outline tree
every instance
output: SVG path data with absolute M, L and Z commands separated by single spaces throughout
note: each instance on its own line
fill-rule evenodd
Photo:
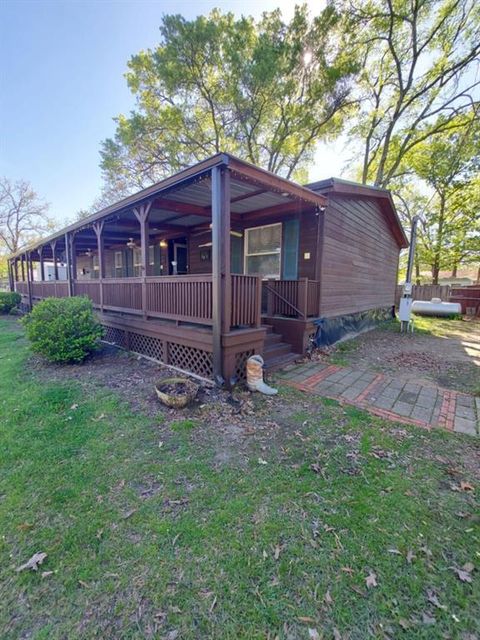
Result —
M 127 82 L 136 99 L 136 108 L 129 116 L 118 115 L 115 136 L 102 142 L 101 164 L 107 184 L 124 195 L 125 189 L 140 188 L 219 151 L 231 152 L 255 164 L 286 177 L 301 176 L 312 157 L 318 141 L 337 134 L 352 104 L 350 97 L 351 76 L 356 69 L 355 56 L 346 55 L 338 30 L 339 17 L 330 5 L 319 17 L 311 21 L 305 7 L 297 7 L 290 23 L 283 22 L 279 10 L 266 14 L 257 22 L 252 18 L 235 19 L 232 13 L 224 14 L 217 10 L 190 21 L 179 15 L 167 15 L 162 19 L 160 44 L 153 50 L 144 51 L 132 57 L 128 65 Z
M 350 34 L 349 50 L 362 52 L 362 70 L 358 78 L 358 87 L 361 106 L 355 123 L 350 132 L 352 139 L 359 142 L 362 148 L 362 181 L 386 188 L 405 170 L 404 160 L 413 150 L 433 136 L 447 133 L 463 122 L 456 117 L 471 109 L 480 81 L 475 71 L 479 64 L 480 42 L 480 4 L 475 0 L 345 0 L 343 7 L 345 14 L 345 31 Z
M 416 271 L 418 277 L 421 264 L 428 264 L 431 268 L 433 284 L 438 284 L 439 272 L 443 269 L 450 269 L 455 272 L 460 263 L 477 262 L 480 257 L 480 218 L 478 214 L 480 203 L 480 123 L 475 110 L 467 116 L 456 117 L 449 130 L 419 143 L 405 158 L 408 169 L 404 171 L 401 185 L 395 184 L 400 210 L 407 225 L 413 214 L 420 214 L 423 220 L 418 237 Z M 419 190 L 419 185 L 423 185 L 423 192 Z
M 52 222 L 47 218 L 48 204 L 40 200 L 37 194 L 28 182 L 21 180 L 14 182 L 4 177 L 0 181 L 0 251 L 8 253 L 15 253 L 24 245 L 43 232 L 53 228 Z

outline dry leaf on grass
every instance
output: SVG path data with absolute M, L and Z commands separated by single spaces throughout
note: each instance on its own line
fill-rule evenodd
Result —
M 333 598 L 332 598 L 330 593 L 328 589 L 327 592 L 325 594 L 324 599 L 325 603 L 329 605 L 333 603 Z
M 320 636 L 317 630 L 313 628 L 309 628 L 308 630 L 309 638 L 312 640 L 320 640 Z
M 437 595 L 433 589 L 428 589 L 427 592 L 427 600 L 432 604 L 439 609 L 444 610 L 447 608 L 446 606 L 441 604 L 438 599 Z
M 376 578 L 377 578 L 376 574 L 374 572 L 370 571 L 368 576 L 365 579 L 366 584 L 367 588 L 372 588 L 378 586 Z
M 465 563 L 462 568 L 452 567 L 452 569 L 457 575 L 460 581 L 470 583 L 472 582 L 472 578 L 471 573 L 475 566 L 471 563 Z
M 24 570 L 31 569 L 37 571 L 39 565 L 41 565 L 47 556 L 47 553 L 39 552 L 41 553 L 36 553 L 25 563 L 19 567 L 15 571 L 20 572 Z
M 407 552 L 406 559 L 408 564 L 411 564 L 412 562 L 416 557 L 413 552 L 413 551 L 409 549 Z

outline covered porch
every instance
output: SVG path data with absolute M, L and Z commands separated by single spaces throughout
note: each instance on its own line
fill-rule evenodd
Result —
M 217 155 L 99 212 L 32 246 L 10 260 L 12 286 L 23 295 L 25 304 L 30 307 L 42 298 L 86 295 L 91 299 L 105 327 L 107 340 L 209 379 L 228 381 L 242 376 L 246 359 L 254 353 L 263 353 L 266 330 L 264 324 L 270 318 L 293 319 L 305 324 L 309 317 L 319 316 L 320 288 L 316 254 L 325 198 L 307 189 L 225 154 Z M 300 221 L 306 215 L 310 223 L 307 272 L 299 259 L 299 234 L 306 233 Z M 63 266 L 66 279 L 60 279 Z

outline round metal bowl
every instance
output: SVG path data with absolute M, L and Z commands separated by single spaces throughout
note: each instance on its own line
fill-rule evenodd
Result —
M 200 387 L 192 381 L 185 378 L 175 377 L 162 379 L 155 383 L 155 387 L 156 393 L 161 402 L 170 407 L 175 408 L 182 408 L 186 406 L 195 399 Z

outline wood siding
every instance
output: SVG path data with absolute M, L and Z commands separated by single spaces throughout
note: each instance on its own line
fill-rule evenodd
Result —
M 372 198 L 349 197 L 329 194 L 329 203 L 325 213 L 321 269 L 321 317 L 331 317 L 355 313 L 372 309 L 394 305 L 399 253 L 399 247 L 376 200 Z

